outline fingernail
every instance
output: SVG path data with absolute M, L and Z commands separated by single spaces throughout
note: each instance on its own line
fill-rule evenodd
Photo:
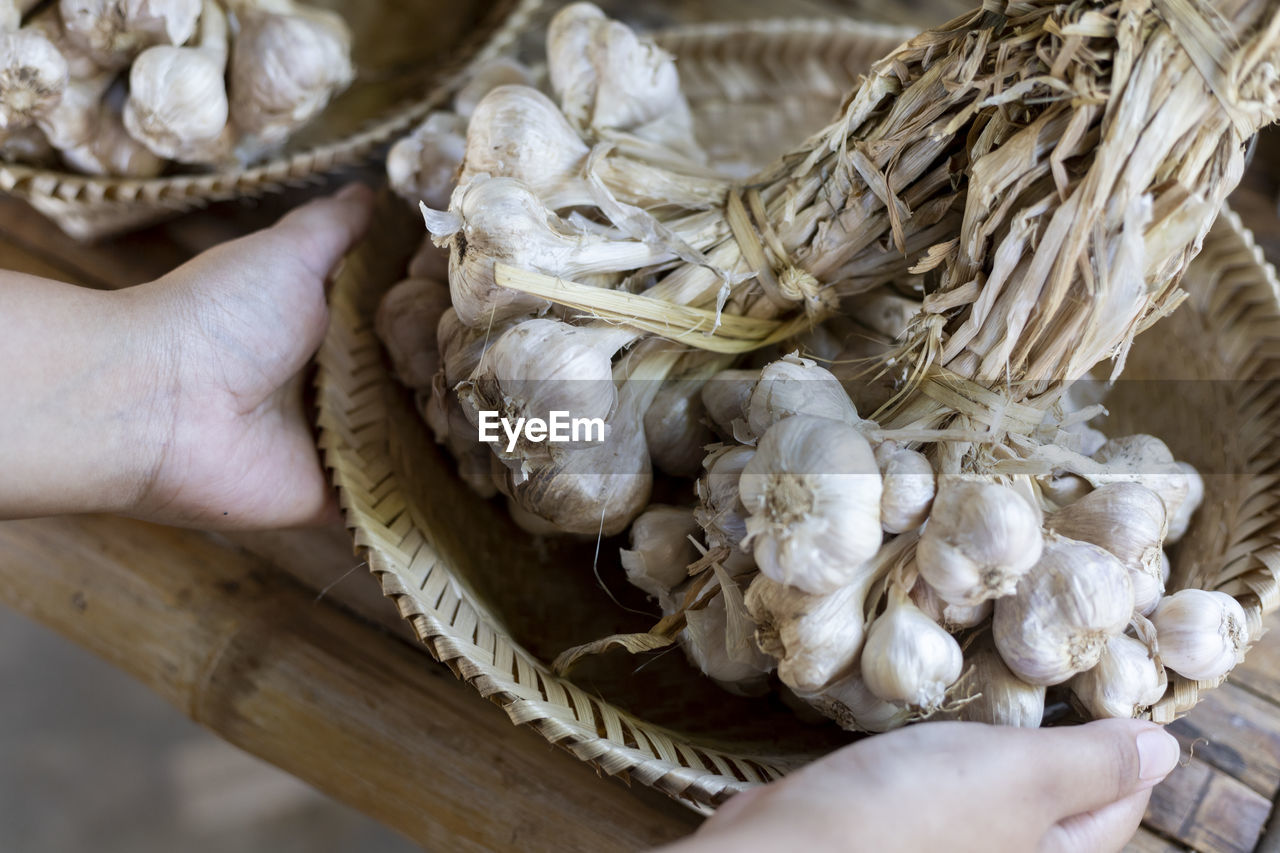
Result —
M 1139 757 L 1139 777 L 1142 782 L 1158 782 L 1164 779 L 1176 766 L 1180 758 L 1180 746 L 1175 738 L 1162 729 L 1146 730 L 1137 736 L 1136 745 Z

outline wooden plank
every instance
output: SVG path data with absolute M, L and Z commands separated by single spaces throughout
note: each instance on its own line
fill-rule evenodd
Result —
M 1266 621 L 1269 630 L 1251 647 L 1243 662 L 1235 668 L 1229 677 L 1229 683 L 1243 687 L 1261 696 L 1268 697 L 1275 701 L 1280 701 L 1280 613 L 1270 615 Z
M 1204 853 L 1247 853 L 1255 848 L 1271 809 L 1271 801 L 1237 780 L 1198 759 L 1191 759 L 1186 765 L 1178 768 L 1154 790 L 1143 824 L 1163 835 Z
M 1185 751 L 1189 751 L 1197 758 L 1239 780 L 1269 799 L 1273 799 L 1280 788 L 1280 709 L 1274 704 L 1238 687 L 1227 684 L 1217 689 L 1204 692 L 1195 708 L 1185 717 L 1169 726 L 1169 731 L 1180 740 Z
M 0 523 L 0 599 L 141 679 L 194 719 L 232 742 L 401 831 L 429 849 L 611 851 L 645 849 L 690 832 L 698 824 L 695 815 L 650 790 L 630 792 L 530 732 L 514 727 L 507 717 L 418 650 L 322 602 L 262 562 L 205 534 L 114 518 L 84 517 Z
M 1185 853 L 1186 847 L 1168 840 L 1145 828 L 1139 828 L 1136 834 L 1123 849 L 1123 853 Z

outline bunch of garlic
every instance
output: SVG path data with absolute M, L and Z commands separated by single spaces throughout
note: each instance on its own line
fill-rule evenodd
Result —
M 175 164 L 207 167 L 246 164 L 276 150 L 352 81 L 350 34 L 340 18 L 291 0 L 63 0 L 44 7 L 29 0 L 9 0 L 0 7 L 0 157 L 45 165 L 56 155 L 67 168 L 87 174 L 153 178 Z

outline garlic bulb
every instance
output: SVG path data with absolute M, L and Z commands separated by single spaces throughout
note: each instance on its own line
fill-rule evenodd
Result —
M 451 244 L 450 283 L 453 305 L 466 325 L 487 325 L 545 309 L 547 304 L 544 300 L 499 286 L 494 279 L 494 263 L 500 261 L 519 268 L 572 279 L 588 274 L 638 268 L 672 259 L 670 252 L 638 241 L 581 233 L 547 209 L 539 198 L 518 181 L 510 178 L 474 179 L 458 187 L 451 201 L 448 226 L 435 217 L 428 218 L 428 227 L 439 240 Z
M 811 595 L 761 574 L 754 579 L 746 592 L 745 601 L 748 611 L 757 624 L 756 639 L 760 649 L 778 661 L 777 672 L 783 683 L 800 693 L 815 693 L 853 672 L 862 648 L 864 633 L 863 609 L 868 581 L 862 580 L 825 595 Z
M 521 322 L 504 331 L 482 356 L 472 376 L 458 387 L 459 398 L 472 421 L 481 427 L 481 412 L 496 412 L 511 423 L 538 418 L 549 423 L 556 412 L 567 418 L 609 420 L 617 404 L 618 394 L 614 384 L 612 358 L 617 349 L 634 338 L 632 332 L 607 325 L 575 326 L 549 319 L 534 319 Z M 545 441 L 534 443 L 521 439 L 512 447 L 508 437 L 495 433 L 494 451 L 502 458 L 520 464 L 533 460 L 547 461 L 558 451 L 580 446 L 580 442 L 553 443 Z
M 919 528 L 929 515 L 936 489 L 936 483 L 933 467 L 922 453 L 896 446 L 893 442 L 883 442 L 875 449 L 875 456 L 883 479 L 883 489 L 881 499 L 881 525 L 887 533 L 903 533 Z
M 61 151 L 89 146 L 93 141 L 102 108 L 102 102 L 114 80 L 114 75 L 108 72 L 89 78 L 72 78 L 58 103 L 38 120 L 38 125 L 53 147 Z
M 742 471 L 755 454 L 754 448 L 742 446 L 724 446 L 712 450 L 703 462 L 706 472 L 694 486 L 700 503 L 694 511 L 694 518 L 705 533 L 707 545 L 712 549 L 728 549 L 729 554 L 722 562 L 732 575 L 756 570 L 754 560 L 742 545 L 747 533 L 746 526 L 747 512 L 740 499 L 739 488 Z
M 1146 487 L 1133 483 L 1112 483 L 1104 485 L 1055 513 L 1046 520 L 1047 527 L 1065 537 L 1094 544 L 1104 548 L 1118 558 L 1128 568 L 1134 588 L 1135 607 L 1139 614 L 1148 615 L 1164 594 L 1164 584 L 1161 574 L 1161 560 L 1165 529 L 1165 507 L 1160 498 Z
M 430 393 L 420 392 L 416 395 L 420 412 L 433 433 L 436 441 L 445 446 L 457 462 L 458 475 L 475 493 L 485 498 L 491 497 L 497 493 L 497 482 L 492 470 L 494 458 L 486 446 L 478 441 L 475 428 L 467 419 L 455 395 L 445 390 L 442 372 L 437 372 Z M 521 523 L 523 529 L 529 529 L 530 523 Z
M 645 414 L 645 432 L 652 461 L 662 472 L 679 477 L 694 477 L 700 471 L 705 454 L 705 447 L 715 442 L 714 436 L 705 423 L 705 414 L 700 393 L 705 381 L 698 376 L 704 360 L 696 359 L 690 373 L 677 375 L 665 383 Z
M 813 594 L 829 593 L 855 580 L 865 562 L 878 552 L 883 536 L 880 524 L 881 480 L 870 445 L 856 430 L 844 423 L 820 417 L 798 415 L 781 420 L 764 433 L 753 456 L 743 470 L 739 486 L 741 501 L 749 514 L 744 545 L 749 545 L 762 572 L 774 580 Z
M 51 111 L 61 99 L 68 85 L 69 75 L 67 63 L 53 43 L 35 28 L 29 28 L 8 32 L 0 30 L 0 131 L 14 131 L 28 126 Z
M 1055 471 L 1049 474 L 1037 478 L 1037 483 L 1040 488 L 1042 496 L 1057 508 L 1064 507 L 1077 501 L 1092 491 L 1093 487 L 1087 480 L 1078 475 L 1062 471 Z
M 1225 675 L 1242 659 L 1249 640 L 1246 615 L 1238 601 L 1224 593 L 1199 589 L 1184 589 L 1162 599 L 1150 618 L 1155 627 L 1160 655 L 1165 666 L 1183 676 L 1196 681 L 1213 681 Z
M 760 375 L 759 370 L 728 369 L 716 373 L 703 387 L 701 393 L 703 404 L 712 427 L 725 439 L 748 435 L 749 429 L 746 425 L 746 407 Z
M 994 604 L 991 599 L 972 606 L 950 604 L 941 599 L 928 583 L 922 578 L 918 578 L 910 593 L 912 601 L 918 608 L 950 633 L 955 633 L 968 628 L 976 627 L 989 619 L 993 611 Z
M 974 606 L 982 601 L 1012 594 L 1019 580 L 1040 558 L 1042 543 L 1039 521 L 1033 508 L 1014 490 L 998 484 L 946 478 L 940 484 L 916 552 L 916 560 L 920 574 L 944 601 L 954 604 Z
M 241 0 L 233 6 L 239 25 L 229 68 L 230 111 L 238 131 L 252 138 L 242 146 L 245 158 L 280 146 L 290 134 L 318 115 L 336 93 L 347 87 L 355 77 L 350 57 L 352 35 L 343 20 L 335 13 L 283 4 L 289 11 L 274 11 L 263 8 L 264 3 Z
M 725 689 L 740 695 L 760 695 L 768 690 L 767 674 L 774 669 L 774 661 L 759 649 L 754 640 L 754 624 L 746 611 L 742 593 L 736 582 L 718 572 L 699 599 L 707 602 L 705 606 L 690 609 L 685 612 L 686 627 L 679 638 L 691 663 Z
M 492 345 L 493 340 L 488 330 L 471 328 L 461 323 L 453 308 L 449 307 L 441 314 L 436 331 L 436 338 L 445 387 L 451 390 L 471 376 L 478 367 L 485 351 Z
M 763 369 L 746 405 L 746 421 L 752 435 L 760 437 L 774 424 L 790 416 L 800 414 L 833 419 L 851 425 L 862 423 L 856 409 L 834 375 L 811 360 L 803 358 L 794 353 L 768 365 Z
M 141 178 L 155 177 L 165 169 L 165 162 L 132 137 L 124 126 L 122 112 L 124 89 L 116 89 L 108 92 L 102 101 L 91 108 L 86 116 L 88 123 L 86 129 L 87 141 L 61 150 L 62 158 L 71 168 L 87 174 L 123 176 Z
M 1163 500 L 1169 520 L 1177 517 L 1190 493 L 1191 485 L 1190 480 L 1165 443 L 1156 437 L 1142 433 L 1108 440 L 1092 457 L 1104 465 L 1103 472 L 1090 474 L 1080 472 L 1096 487 L 1112 482 L 1137 482 L 1152 490 Z
M 224 78 L 228 48 L 228 29 L 226 15 L 215 0 L 205 0 L 200 22 L 200 41 L 197 47 L 156 46 L 143 51 L 134 62 L 129 74 L 130 92 L 124 108 L 124 122 L 131 135 L 158 156 L 186 163 L 209 163 L 230 156 L 230 140 L 219 146 L 229 115 L 229 105 Z
M 698 526 L 689 508 L 652 504 L 637 518 L 630 529 L 630 549 L 620 549 L 621 562 L 630 583 L 657 599 L 666 611 L 674 604 L 671 598 L 673 590 L 688 578 L 687 567 L 698 559 L 698 553 L 689 538 L 698 531 Z
M 929 714 L 943 705 L 947 690 L 962 674 L 963 653 L 955 638 L 913 604 L 901 587 L 895 586 L 890 589 L 886 610 L 871 625 L 866 637 L 861 663 L 862 676 L 867 686 L 876 696 L 885 701 L 905 704 Z
M 993 627 L 994 642 L 1006 664 L 1019 678 L 1033 684 L 1051 685 L 1064 682 L 1074 674 L 1094 667 L 1110 639 L 1122 633 L 1133 617 L 1133 591 L 1128 571 L 1115 556 L 1095 545 L 1051 535 L 1046 538 L 1040 560 L 1019 580 L 1015 595 L 996 600 Z
M 388 152 L 386 167 L 390 186 L 398 195 L 416 205 L 421 202 L 433 208 L 442 209 L 448 206 L 465 153 L 466 121 L 454 113 L 435 110 L 410 135 L 397 141 Z
M 443 314 L 449 307 L 448 288 L 440 282 L 424 279 L 406 279 L 396 284 L 384 294 L 375 317 L 375 331 L 390 355 L 395 374 L 402 383 L 415 390 L 430 389 L 434 377 L 441 364 L 437 342 L 437 328 Z
M 1160 574 L 1163 585 L 1167 588 L 1170 581 L 1172 569 L 1171 562 L 1166 551 L 1162 551 L 1160 557 Z
M 921 309 L 919 300 L 901 296 L 887 288 L 881 287 L 851 297 L 842 301 L 841 309 L 862 324 L 890 341 L 898 340 L 904 337 L 912 321 Z
M 1169 517 L 1169 527 L 1165 542 L 1175 543 L 1184 536 L 1189 527 L 1192 516 L 1204 500 L 1204 480 L 1194 467 L 1184 462 L 1178 462 L 1177 466 L 1185 476 L 1188 488 L 1186 495 Z
M 998 725 L 1034 728 L 1040 726 L 1044 715 L 1046 688 L 1042 685 L 1029 684 L 1017 677 L 1007 666 L 988 638 L 976 643 L 966 656 L 965 665 L 972 672 L 967 677 L 966 684 L 973 684 L 974 695 L 958 709 L 956 716 L 963 720 Z
M 469 119 L 474 113 L 478 104 L 488 93 L 501 86 L 510 85 L 534 86 L 535 82 L 533 72 L 526 66 L 510 58 L 498 57 L 481 64 L 472 71 L 467 82 L 456 93 L 453 100 L 453 112 L 464 119 Z
M 48 167 L 56 162 L 57 152 L 50 144 L 42 130 L 34 125 L 9 132 L 0 133 L 0 160 Z
M 97 65 L 106 70 L 117 70 L 125 67 L 145 48 L 156 45 L 182 45 L 191 39 L 202 11 L 202 0 L 60 0 L 58 7 L 63 27 L 69 42 L 93 58 Z
M 867 686 L 864 679 L 858 675 L 851 675 L 814 694 L 802 697 L 824 716 L 836 722 L 841 728 L 851 731 L 874 733 L 883 733 L 906 725 L 911 720 L 911 712 L 902 705 L 885 701 L 876 696 Z
M 1121 634 L 1110 640 L 1097 665 L 1073 678 L 1070 684 L 1071 690 L 1087 711 L 1095 718 L 1136 718 L 1162 698 L 1167 688 L 1167 677 L 1164 668 L 1152 649 L 1143 641 Z

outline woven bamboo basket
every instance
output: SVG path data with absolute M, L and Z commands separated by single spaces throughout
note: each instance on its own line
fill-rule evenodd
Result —
M 260 195 L 321 180 L 326 174 L 367 163 L 381 146 L 405 134 L 448 94 L 451 82 L 471 64 L 496 55 L 518 35 L 542 0 L 492 0 L 458 3 L 423 0 L 405 3 L 316 0 L 316 4 L 342 13 L 354 35 L 353 58 L 358 74 L 356 82 L 330 104 L 320 117 L 292 138 L 283 152 L 248 168 L 200 172 L 185 172 L 144 180 L 90 176 L 0 161 L 0 191 L 24 199 L 76 239 L 91 240 L 131 230 L 213 202 Z
M 701 811 L 713 808 L 739 789 L 775 778 L 850 740 L 833 725 L 804 723 L 777 699 L 745 699 L 726 694 L 686 664 L 678 652 L 640 660 L 613 653 L 580 664 L 570 680 L 554 675 L 548 663 L 563 649 L 613 633 L 647 629 L 653 616 L 625 608 L 645 606 L 614 566 L 617 544 L 534 539 L 516 528 L 500 502 L 478 499 L 456 476 L 451 458 L 432 442 L 407 391 L 394 380 L 372 324 L 380 296 L 398 280 L 423 233 L 421 222 L 400 203 L 387 197 L 366 243 L 349 257 L 332 295 L 333 323 L 320 355 L 319 395 L 321 442 L 359 551 L 375 576 L 434 656 L 521 723 L 608 773 L 649 784 Z M 1173 589 L 1189 586 L 1220 588 L 1238 597 L 1249 616 L 1252 637 L 1260 633 L 1263 615 L 1280 605 L 1280 491 L 1274 474 L 1280 459 L 1280 301 L 1276 277 L 1236 215 L 1225 211 L 1184 283 L 1191 296 L 1173 317 L 1137 341 L 1125 378 L 1108 399 L 1107 434 L 1153 432 L 1206 475 L 1206 499 L 1188 535 L 1173 551 Z M 701 132 L 718 159 L 759 163 L 829 120 L 861 70 L 903 37 L 903 32 L 854 24 L 769 23 L 687 28 L 659 37 L 675 55 Z M 1152 718 L 1167 722 L 1191 708 L 1206 685 L 1175 678 Z

